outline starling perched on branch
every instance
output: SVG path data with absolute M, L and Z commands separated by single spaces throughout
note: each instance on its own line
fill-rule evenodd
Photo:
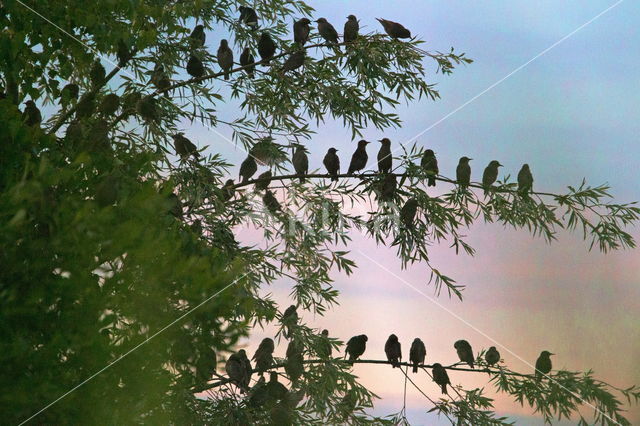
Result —
M 158 121 L 158 112 L 156 104 L 156 99 L 151 96 L 144 96 L 137 101 L 135 106 L 136 112 L 146 123 L 154 123 Z
M 283 75 L 287 72 L 295 70 L 303 66 L 305 61 L 306 56 L 306 52 L 303 48 L 290 54 L 284 63 L 280 73 Z
M 276 51 L 276 45 L 275 43 L 267 32 L 263 32 L 258 42 L 258 52 L 264 65 L 268 65 L 271 59 L 274 55 Z
M 228 80 L 230 75 L 229 71 L 233 68 L 233 52 L 229 47 L 226 39 L 222 39 L 219 47 L 217 53 L 217 57 L 218 63 L 224 72 L 224 79 Z
M 310 25 L 311 21 L 307 18 L 302 18 L 296 21 L 295 21 L 293 25 L 294 41 L 296 43 L 301 47 L 303 47 L 309 39 L 310 31 Z
M 321 341 L 318 347 L 317 351 L 318 355 L 322 358 L 330 358 L 332 354 L 332 348 L 331 344 L 328 340 L 328 335 L 329 333 L 327 329 L 323 329 L 325 330 L 322 330 L 321 335 L 325 340 Z
M 271 191 L 267 189 L 263 195 L 262 200 L 264 204 L 270 213 L 275 215 L 282 210 L 280 204 Z
M 458 185 L 462 188 L 466 188 L 470 183 L 471 173 L 471 169 L 469 163 L 472 159 L 465 156 L 460 158 L 459 163 L 456 170 L 456 176 Z
M 347 21 L 344 26 L 344 30 L 343 37 L 345 43 L 349 43 L 354 41 L 357 39 L 359 31 L 359 23 L 356 17 L 352 14 L 347 17 Z
M 150 82 L 155 86 L 157 90 L 162 91 L 167 90 L 171 85 L 171 81 L 168 77 L 165 71 L 164 66 L 160 63 L 156 63 L 153 71 L 150 77 Z
M 273 354 L 275 347 L 274 341 L 270 338 L 264 338 L 261 342 L 258 348 L 252 358 L 256 363 L 256 368 L 261 375 L 265 371 L 269 369 L 273 363 Z
M 357 171 L 364 169 L 367 165 L 368 157 L 366 150 L 366 145 L 371 143 L 365 140 L 360 140 L 358 143 L 358 147 L 352 156 L 350 164 L 348 170 L 348 174 L 351 174 Z
M 189 139 L 185 137 L 183 133 L 178 133 L 173 135 L 174 145 L 175 152 L 183 159 L 189 156 L 193 156 L 195 158 L 199 158 L 199 153 L 195 144 L 192 143 Z
M 297 309 L 295 305 L 290 305 L 283 313 L 281 318 L 281 322 L 285 329 L 285 333 L 284 333 L 287 338 L 291 337 L 291 327 L 297 324 L 299 319 L 297 312 Z
M 68 83 L 70 84 L 65 85 L 61 91 L 60 104 L 65 106 L 72 102 L 77 101 L 79 94 L 79 85 L 72 83 Z
M 414 365 L 412 370 L 414 374 L 418 372 L 418 366 L 424 364 L 425 359 L 426 355 L 426 349 L 424 343 L 419 338 L 415 338 L 411 345 L 410 352 L 410 362 Z
M 40 124 L 42 120 L 42 116 L 40 111 L 33 100 L 29 100 L 25 102 L 25 106 L 24 110 L 22 114 L 22 119 L 24 123 L 28 126 L 36 126 Z
M 231 355 L 226 362 L 225 370 L 230 380 L 240 388 L 243 392 L 247 392 L 252 370 L 250 362 L 247 357 L 244 349 L 242 349 Z
M 104 96 L 98 108 L 100 112 L 104 117 L 108 117 L 114 114 L 118 110 L 120 102 L 120 97 L 114 93 L 111 93 Z
M 499 362 L 500 358 L 500 354 L 497 350 L 495 346 L 491 346 L 487 352 L 485 354 L 485 359 L 488 365 L 491 366 Z
M 411 38 L 411 32 L 402 25 L 396 22 L 391 21 L 380 18 L 375 18 L 380 22 L 384 28 L 385 32 L 392 38 L 398 39 L 401 38 Z
M 533 177 L 528 164 L 524 164 L 519 172 L 517 177 L 518 185 L 518 191 L 523 197 L 527 194 L 532 191 Z
M 442 394 L 448 394 L 446 386 L 451 384 L 446 369 L 439 363 L 434 363 L 432 370 L 433 381 L 437 383 L 437 384 L 441 386 Z
M 465 362 L 472 368 L 474 368 L 474 358 L 472 348 L 470 344 L 465 340 L 459 340 L 454 343 L 454 347 L 456 350 L 459 358 L 461 362 Z
M 296 382 L 304 371 L 304 359 L 302 347 L 296 340 L 291 340 L 287 348 L 286 357 L 285 370 L 289 378 L 292 382 Z
M 257 14 L 253 8 L 244 6 L 240 6 L 239 9 L 240 13 L 239 22 L 244 23 L 253 29 L 256 29 L 258 25 L 258 19 Z
M 117 45 L 116 57 L 118 58 L 118 67 L 123 67 L 130 60 L 132 56 L 132 52 L 125 41 L 119 38 Z
M 241 164 L 239 173 L 239 177 L 242 183 L 248 180 L 256 173 L 257 169 L 257 164 L 255 160 L 250 153 L 245 160 Z
M 82 118 L 89 117 L 93 113 L 95 109 L 95 94 L 89 92 L 80 98 L 76 107 L 76 118 Z
M 106 73 L 105 69 L 102 65 L 98 59 L 93 64 L 91 68 L 89 73 L 90 79 L 94 87 L 98 87 L 105 83 Z
M 303 145 L 298 145 L 292 157 L 292 163 L 296 174 L 301 175 L 305 175 L 308 173 L 309 161 Z M 304 184 L 305 179 L 304 177 L 300 177 L 300 182 Z
M 323 160 L 323 164 L 327 170 L 328 173 L 332 176 L 331 179 L 333 181 L 338 181 L 338 176 L 340 169 L 340 162 L 339 158 L 336 154 L 338 150 L 334 148 L 329 148 Z
M 324 18 L 320 18 L 314 22 L 318 24 L 317 28 L 319 33 L 326 42 L 332 44 L 338 44 L 338 34 L 334 27 Z
M 391 141 L 387 138 L 384 138 L 378 141 L 381 142 L 381 147 L 377 155 L 378 165 L 380 173 L 390 173 L 392 166 L 392 156 L 390 146 Z
M 400 211 L 400 220 L 403 225 L 408 228 L 412 228 L 413 226 L 415 217 L 417 212 L 418 204 L 417 200 L 414 198 L 409 198 L 406 202 Z
M 395 334 L 391 334 L 388 338 L 386 342 L 384 347 L 386 356 L 388 361 L 391 362 L 393 368 L 399 367 L 400 362 L 402 357 L 401 350 L 401 345 L 398 338 Z
M 427 186 L 436 186 L 436 181 L 435 176 L 439 173 L 438 164 L 434 151 L 430 149 L 426 149 L 421 160 L 421 166 L 425 171 L 429 175 L 427 181 Z
M 188 74 L 195 78 L 199 78 L 203 76 L 205 72 L 204 67 L 200 59 L 193 55 L 190 55 L 188 62 L 186 66 L 186 70 Z
M 223 202 L 224 201 L 228 201 L 234 197 L 235 193 L 234 183 L 233 179 L 228 179 L 222 187 L 221 189 Z
M 349 356 L 350 361 L 356 360 L 365 352 L 366 348 L 366 342 L 368 341 L 368 337 L 363 334 L 350 338 L 346 345 L 345 354 Z
M 535 367 L 535 376 L 536 380 L 540 380 L 543 375 L 547 375 L 551 371 L 552 367 L 552 363 L 550 357 L 550 356 L 555 354 L 549 352 L 545 350 L 546 351 L 542 351 L 536 362 Z
M 273 173 L 269 170 L 262 173 L 258 176 L 257 180 L 265 179 L 264 181 L 260 181 L 255 183 L 255 189 L 258 191 L 266 190 L 270 184 L 271 182 L 272 174 Z
M 484 193 L 487 194 L 492 184 L 497 180 L 499 169 L 502 165 L 496 160 L 492 160 L 485 169 L 483 173 L 482 182 L 484 189 Z
M 389 201 L 393 200 L 394 195 L 397 188 L 397 181 L 395 175 L 391 174 L 387 174 L 384 178 L 381 185 L 380 195 L 380 199 L 384 201 Z
M 245 71 L 250 78 L 254 78 L 255 66 L 256 65 L 250 66 L 247 66 L 255 63 L 255 59 L 251 52 L 249 48 L 245 48 L 242 53 L 240 57 L 240 62 L 241 66 L 245 67 L 246 65 Z
M 189 36 L 191 45 L 194 48 L 199 48 L 204 46 L 206 39 L 206 35 L 204 31 L 204 26 L 200 24 L 196 25 Z

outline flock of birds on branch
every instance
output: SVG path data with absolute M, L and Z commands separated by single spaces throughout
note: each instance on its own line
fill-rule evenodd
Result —
M 262 377 L 264 373 L 275 365 L 273 354 L 275 348 L 274 339 L 264 337 L 251 360 L 255 361 L 255 370 L 244 349 L 232 354 L 226 361 L 225 369 L 230 382 L 234 383 L 243 392 L 250 392 L 249 384 L 254 370 Z M 282 314 L 281 321 L 285 329 L 284 336 L 291 339 L 286 350 L 285 371 L 290 381 L 295 384 L 304 372 L 304 363 L 303 348 L 292 336 L 291 329 L 297 324 L 299 319 L 295 305 L 291 305 Z M 425 368 L 426 348 L 421 338 L 415 338 L 410 347 L 409 358 L 413 373 L 417 373 L 419 368 Z M 368 338 L 365 334 L 352 337 L 347 342 L 344 356 L 349 362 L 357 360 L 364 354 Z M 384 349 L 388 362 L 395 368 L 401 366 L 402 355 L 401 344 L 395 334 L 391 334 L 386 341 Z M 454 344 L 460 362 L 468 364 L 471 368 L 475 369 L 475 359 L 471 345 L 465 340 L 458 340 Z M 440 386 L 443 394 L 447 394 L 447 385 L 451 385 L 446 369 L 439 362 L 431 365 L 433 381 Z M 539 380 L 553 369 L 550 357 L 553 354 L 545 350 L 540 355 L 535 364 L 535 379 Z M 321 359 L 329 359 L 332 355 L 332 346 L 328 339 L 328 330 L 324 329 L 321 334 L 323 339 L 316 351 Z M 501 360 L 500 352 L 492 345 L 485 354 L 486 367 L 492 367 Z M 269 386 L 286 389 L 278 380 L 278 374 L 271 371 L 269 383 L 277 383 Z M 253 388 L 265 386 L 262 378 Z

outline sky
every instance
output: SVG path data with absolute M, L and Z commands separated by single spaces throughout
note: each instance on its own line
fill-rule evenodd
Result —
M 617 202 L 640 201 L 640 123 L 637 116 L 640 109 L 640 3 L 607 1 L 402 1 L 386 2 L 322 0 L 309 2 L 317 10 L 313 18 L 326 17 L 340 31 L 348 13 L 357 15 L 363 31 L 380 30 L 376 16 L 400 22 L 426 42 L 424 49 L 446 51 L 452 46 L 475 60 L 474 64 L 459 67 L 451 76 L 434 75 L 435 67 L 427 61 L 429 82 L 438 84 L 442 99 L 435 102 L 424 99 L 397 108 L 404 125 L 384 132 L 394 143 L 414 141 L 437 152 L 442 175 L 453 176 L 459 156 L 472 157 L 472 177 L 478 180 L 485 165 L 494 158 L 506 165 L 501 171 L 514 177 L 523 162 L 530 163 L 537 189 L 559 193 L 585 179 L 593 185 L 609 183 Z M 640 369 L 635 365 L 640 356 L 640 256 L 637 249 L 604 254 L 590 250 L 580 235 L 562 231 L 551 245 L 522 231 L 506 231 L 499 225 L 475 224 L 467 233 L 469 242 L 478 250 L 475 256 L 457 255 L 446 245 L 432 247 L 432 263 L 466 287 L 463 302 L 434 294 L 425 265 L 416 264 L 403 271 L 393 249 L 378 246 L 363 236 L 353 235 L 352 256 L 360 267 L 350 278 L 336 272 L 334 286 L 341 291 L 340 303 L 324 317 L 302 316 L 309 325 L 329 329 L 332 336 L 345 340 L 362 332 L 370 336 L 365 359 L 383 359 L 384 342 L 390 333 L 397 333 L 406 354 L 414 337 L 421 337 L 427 348 L 427 362 L 455 363 L 454 341 L 464 337 L 476 351 L 496 345 L 506 363 L 515 371 L 530 372 L 541 350 L 553 351 L 554 368 L 581 370 L 593 369 L 598 377 L 621 388 L 640 383 Z M 403 375 L 389 366 L 354 366 L 354 371 L 381 399 L 376 402 L 376 414 L 396 413 L 402 406 Z M 309 143 L 311 168 L 319 168 L 327 148 L 334 145 L 347 157 L 355 147 L 349 131 L 338 122 L 327 121 Z M 238 165 L 246 154 L 209 130 L 196 127 L 186 130 L 190 137 Z M 426 411 L 432 407 L 416 390 L 407 388 L 407 414 L 414 425 L 446 424 Z M 496 395 L 496 411 L 524 425 L 542 425 L 531 409 Z M 451 373 L 452 382 L 469 388 L 482 387 L 493 396 L 487 375 Z M 284 281 L 264 290 L 286 307 L 292 283 Z M 436 386 L 423 376 L 416 380 L 432 397 L 440 397 Z M 261 339 L 273 332 L 257 330 L 247 344 L 251 354 Z M 238 110 L 231 104 L 217 108 L 222 118 L 233 118 Z M 373 127 L 364 132 L 365 139 L 380 139 L 384 134 Z M 640 424 L 640 411 L 636 405 L 628 414 L 632 423 Z M 208 46 L 216 49 L 218 34 L 208 34 Z M 275 354 L 283 357 L 287 342 L 279 343 Z M 215 130 L 230 137 L 230 128 L 220 127 Z M 247 242 L 256 236 L 241 230 Z M 629 230 L 638 241 L 639 228 Z

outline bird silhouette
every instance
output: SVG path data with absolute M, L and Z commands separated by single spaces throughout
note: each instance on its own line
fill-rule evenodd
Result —
M 524 164 L 519 172 L 517 176 L 518 186 L 518 192 L 523 196 L 532 191 L 533 177 L 528 164 Z
M 105 117 L 109 117 L 113 115 L 118 109 L 120 104 L 120 97 L 114 93 L 106 94 L 102 99 L 98 108 L 98 112 Z
M 327 43 L 334 44 L 338 44 L 338 34 L 334 27 L 324 18 L 320 18 L 315 21 L 318 25 L 317 27 L 318 31 L 321 36 Z
M 409 198 L 406 202 L 400 211 L 400 220 L 403 225 L 408 228 L 412 228 L 413 226 L 415 217 L 417 212 L 418 204 L 417 200 L 414 198 Z
M 206 39 L 206 35 L 204 31 L 204 26 L 200 24 L 196 25 L 189 36 L 191 45 L 194 48 L 199 48 L 204 46 Z
M 397 183 L 396 176 L 392 174 L 387 174 L 384 178 L 381 185 L 380 194 L 380 199 L 383 201 L 389 201 L 393 200 L 394 195 L 397 188 Z
M 289 71 L 295 70 L 303 66 L 305 61 L 306 55 L 306 51 L 303 49 L 291 53 L 285 61 L 282 67 L 281 72 L 282 75 Z
M 414 374 L 418 372 L 418 366 L 424 364 L 425 359 L 426 355 L 426 349 L 424 343 L 419 338 L 415 338 L 411 345 L 410 352 L 410 362 L 414 365 L 412 370 Z
M 487 194 L 489 190 L 493 183 L 497 180 L 499 169 L 502 165 L 496 160 L 492 160 L 485 169 L 483 173 L 482 182 L 484 189 L 484 193 Z
M 432 369 L 432 373 L 433 381 L 438 384 L 441 388 L 442 394 L 448 394 L 447 389 L 447 385 L 451 385 L 446 369 L 439 363 L 434 363 Z
M 274 195 L 268 188 L 262 198 L 263 203 L 267 209 L 271 214 L 275 215 L 280 212 L 282 208 L 280 204 Z
M 350 164 L 348 170 L 348 174 L 352 174 L 357 171 L 364 169 L 367 165 L 368 157 L 366 150 L 366 145 L 371 143 L 365 140 L 360 140 L 356 150 L 352 156 Z
M 347 21 L 344 26 L 343 38 L 345 43 L 350 43 L 356 40 L 358 36 L 359 32 L 359 23 L 356 17 L 352 13 L 347 17 Z
M 499 362 L 500 358 L 500 354 L 497 350 L 495 346 L 491 346 L 487 352 L 485 354 L 485 359 L 488 365 L 491 366 Z
M 328 335 L 329 333 L 327 329 L 323 329 L 321 333 L 321 336 L 323 339 L 318 346 L 318 351 L 317 349 L 318 355 L 322 358 L 330 358 L 332 354 L 332 348 L 331 344 L 328 339 Z
M 391 37 L 396 39 L 403 38 L 411 38 L 411 32 L 402 25 L 396 22 L 391 21 L 380 18 L 376 18 L 382 25 L 386 33 Z
M 366 342 L 368 341 L 368 337 L 363 334 L 350 338 L 346 345 L 345 354 L 349 356 L 350 361 L 356 360 L 365 352 L 366 348 Z
M 305 175 L 308 173 L 309 161 L 303 145 L 297 145 L 294 153 L 292 157 L 292 164 L 297 175 Z M 300 182 L 304 183 L 305 179 L 304 177 L 300 177 Z
M 171 85 L 171 81 L 167 75 L 163 64 L 157 63 L 156 64 L 153 71 L 150 77 L 150 82 L 155 86 L 158 91 L 166 91 Z
M 540 380 L 543 375 L 547 375 L 551 371 L 552 367 L 552 362 L 550 356 L 555 354 L 545 350 L 541 352 L 541 353 L 536 362 L 535 367 L 535 376 L 536 380 Z
M 106 77 L 106 73 L 105 69 L 102 65 L 98 59 L 92 65 L 91 69 L 89 74 L 91 82 L 94 87 L 98 87 L 105 83 Z
M 256 29 L 258 25 L 258 19 L 257 14 L 253 8 L 245 6 L 240 6 L 239 9 L 240 15 L 239 22 L 244 23 L 252 29 Z
M 388 361 L 391 362 L 393 368 L 399 367 L 402 356 L 401 351 L 401 345 L 398 338 L 395 334 L 391 334 L 388 338 L 386 342 L 384 347 L 386 356 Z
M 72 83 L 68 83 L 70 84 L 65 85 L 61 91 L 60 99 L 59 103 L 65 106 L 72 102 L 77 101 L 79 94 L 79 85 Z
M 458 185 L 462 188 L 466 188 L 470 184 L 471 174 L 471 169 L 469 163 L 472 159 L 465 156 L 460 158 L 459 163 L 456 170 L 456 177 Z
M 231 355 L 226 362 L 225 366 L 225 370 L 230 380 L 240 388 L 243 392 L 247 392 L 252 372 L 251 364 L 247 357 L 244 349 L 242 349 Z
M 295 383 L 304 372 L 304 364 L 303 347 L 299 342 L 295 340 L 291 340 L 288 345 L 286 355 L 285 370 L 290 380 Z
M 257 349 L 252 358 L 256 363 L 256 370 L 262 375 L 266 370 L 270 368 L 273 363 L 273 354 L 275 347 L 274 341 L 270 338 L 264 338 Z
M 439 173 L 438 164 L 434 151 L 430 149 L 426 149 L 421 160 L 421 166 L 428 176 L 427 181 L 427 186 L 436 186 L 436 181 L 435 176 Z
M 221 189 L 222 193 L 222 198 L 224 202 L 228 201 L 233 198 L 235 194 L 234 183 L 233 179 L 228 179 L 222 187 Z
M 22 121 L 28 126 L 38 126 L 42 120 L 42 116 L 40 111 L 33 100 L 29 100 L 25 102 L 25 106 L 24 110 L 22 114 Z
M 340 169 L 340 162 L 339 158 L 336 154 L 338 150 L 332 147 L 333 148 L 329 148 L 323 160 L 323 164 L 327 170 L 327 171 L 331 176 L 331 181 L 338 181 L 338 176 Z
M 470 344 L 465 340 L 459 340 L 454 343 L 454 347 L 456 350 L 459 358 L 461 362 L 465 362 L 472 368 L 474 368 L 474 358 L 472 348 Z
M 260 174 L 257 179 L 259 182 L 255 182 L 255 189 L 258 191 L 262 191 L 267 189 L 271 182 L 272 174 L 273 173 L 269 170 Z
M 176 153 L 183 159 L 187 157 L 192 156 L 195 158 L 199 158 L 200 153 L 199 155 L 196 145 L 194 144 L 180 132 L 172 136 L 174 143 L 174 149 Z
M 297 325 L 299 318 L 297 311 L 296 305 L 290 305 L 283 313 L 281 317 L 281 322 L 285 329 L 285 333 L 284 333 L 287 338 L 291 337 L 291 328 L 296 325 Z
M 265 65 L 269 64 L 271 59 L 274 55 L 276 51 L 276 45 L 271 37 L 268 32 L 263 32 L 258 42 L 258 52 L 261 58 L 261 62 Z
M 246 67 L 245 71 L 250 78 L 254 78 L 255 69 L 255 65 L 251 66 L 247 66 L 255 63 L 255 58 L 251 53 L 250 48 L 246 47 L 243 51 L 240 57 L 240 66 Z
M 199 58 L 194 55 L 190 55 L 189 59 L 186 66 L 186 70 L 188 74 L 195 78 L 199 78 L 203 76 L 205 72 L 204 66 Z
M 378 141 L 381 142 L 381 147 L 377 155 L 378 167 L 380 173 L 390 173 L 392 166 L 392 157 L 391 150 L 390 146 L 391 142 L 388 138 L 384 138 Z
M 297 43 L 300 47 L 304 46 L 309 39 L 310 31 L 310 25 L 311 21 L 307 18 L 302 18 L 296 21 L 293 23 L 294 42 Z
M 255 160 L 250 153 L 246 158 L 241 164 L 239 173 L 239 177 L 242 183 L 248 180 L 256 173 L 257 169 L 257 164 Z
M 229 48 L 227 39 L 223 39 L 220 41 L 220 45 L 217 52 L 217 61 L 221 68 L 224 72 L 224 79 L 228 80 L 230 75 L 229 71 L 233 68 L 233 51 Z

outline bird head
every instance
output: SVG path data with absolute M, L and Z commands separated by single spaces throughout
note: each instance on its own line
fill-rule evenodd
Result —
M 467 163 L 471 160 L 473 159 L 465 156 L 464 156 L 460 158 L 460 163 Z
M 33 107 L 35 106 L 35 102 L 33 100 L 29 100 L 25 102 L 26 106 Z
M 503 165 L 496 160 L 492 160 L 490 163 L 491 166 L 494 167 L 502 167 Z
M 525 163 L 526 164 L 523 164 L 522 168 L 523 170 L 527 170 L 529 169 L 529 165 Z
M 549 356 L 553 355 L 555 354 L 551 353 L 550 352 L 545 350 L 541 352 L 541 356 L 547 357 L 551 357 Z
M 365 146 L 371 142 L 369 142 L 363 139 L 358 142 L 358 148 L 362 148 L 367 147 Z
M 413 343 L 417 343 L 421 342 L 421 339 L 419 338 L 415 338 L 413 342 Z
M 432 149 L 428 149 L 425 151 L 425 155 L 429 156 L 432 157 L 430 156 L 435 156 L 435 154 L 433 150 Z
M 350 14 L 347 18 L 348 20 L 353 21 L 357 20 L 358 19 L 354 16 L 356 15 Z
M 489 349 L 489 351 L 496 351 L 496 347 L 495 346 L 491 346 Z
M 243 357 L 246 357 L 246 351 L 244 349 L 240 349 L 238 352 L 239 355 Z
M 387 138 L 382 138 L 384 139 L 380 139 L 379 142 L 380 142 L 384 145 L 388 145 L 392 142 Z
M 225 183 L 226 186 L 230 186 L 234 185 L 234 180 L 232 179 L 228 179 Z
M 435 363 L 431 366 L 435 369 L 436 368 L 442 368 L 442 365 L 439 363 Z
M 322 330 L 321 334 L 322 336 L 327 337 L 329 332 L 327 331 L 329 330 L 326 329 Z
M 274 371 L 270 372 L 270 381 L 273 382 L 278 382 L 278 376 L 277 372 L 272 372 Z
M 398 341 L 398 337 L 394 334 L 392 334 L 389 336 L 389 340 L 393 342 L 397 342 Z
M 327 20 L 324 18 L 320 18 L 315 21 L 317 23 L 327 23 Z
M 465 340 L 459 340 L 454 343 L 454 348 L 458 349 L 461 348 L 465 348 L 471 345 Z M 464 156 L 463 158 L 465 158 Z
M 266 32 L 262 32 L 261 37 L 261 39 L 270 39 L 270 35 L 269 33 L 265 31 Z
M 220 43 L 220 46 L 224 48 L 227 48 L 228 46 L 228 41 L 226 39 L 222 39 Z
M 307 25 L 308 25 L 312 22 L 307 18 L 302 18 L 298 21 L 300 24 Z
M 368 342 L 368 337 L 366 335 L 362 335 L 360 336 L 362 340 L 366 342 L 367 340 Z

